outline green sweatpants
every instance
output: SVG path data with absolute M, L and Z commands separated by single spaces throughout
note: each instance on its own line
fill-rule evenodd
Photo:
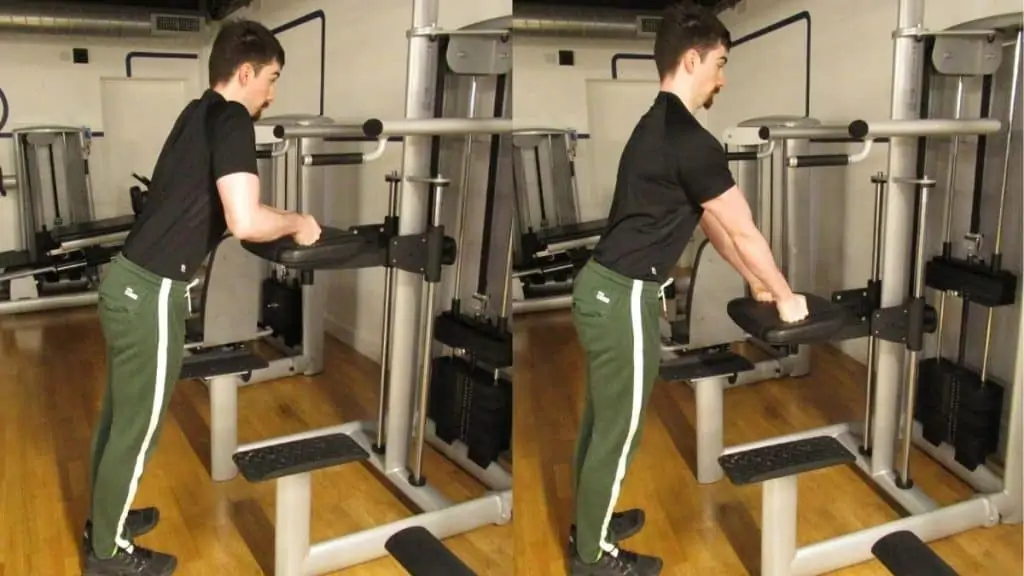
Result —
M 608 541 L 608 525 L 619 495 L 623 480 L 640 440 L 644 415 L 657 373 L 660 356 L 660 335 L 658 321 L 660 312 L 659 287 L 656 283 L 630 279 L 590 260 L 574 279 L 573 320 L 581 344 L 586 354 L 586 386 L 585 403 L 576 448 L 574 473 L 576 540 L 577 551 L 584 561 L 597 561 L 603 552 L 615 549 Z
M 99 315 L 107 352 L 107 379 L 99 420 L 95 428 L 91 457 L 91 512 L 93 549 L 99 557 L 111 557 L 117 547 L 126 548 L 131 544 L 124 538 L 124 523 L 139 485 L 143 470 L 155 446 L 172 391 L 179 376 L 182 363 L 187 312 L 186 284 L 157 276 L 119 255 L 113 260 L 99 288 Z

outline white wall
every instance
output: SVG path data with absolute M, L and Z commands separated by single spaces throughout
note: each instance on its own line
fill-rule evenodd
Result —
M 141 39 L 129 40 L 110 38 L 41 36 L 9 33 L 0 35 L 0 87 L 6 96 L 10 107 L 8 123 L 1 132 L 7 136 L 12 129 L 40 124 L 82 126 L 103 134 L 92 141 L 90 166 L 95 207 L 99 218 L 131 213 L 128 189 L 131 171 L 149 176 L 156 155 L 136 155 L 130 161 L 110 149 L 110 139 L 126 135 L 107 133 L 102 95 L 103 78 L 126 78 L 125 57 L 132 51 L 194 53 L 201 51 L 201 44 L 194 40 Z M 179 60 L 136 58 L 132 63 L 133 77 L 181 79 L 189 93 L 197 93 L 205 78 L 201 71 L 199 60 Z M 162 117 L 154 118 L 151 112 L 152 101 L 139 100 L 121 102 L 117 110 L 121 118 L 131 118 L 135 132 L 151 133 L 152 142 L 161 143 L 169 127 Z M 0 252 L 20 248 L 18 194 L 16 190 L 0 198 Z M 6 174 L 16 173 L 12 138 L 0 136 L 0 166 Z M 72 48 L 87 48 L 90 61 L 85 65 L 72 63 Z
M 274 28 L 317 10 L 322 10 L 326 20 L 325 115 L 334 119 L 399 118 L 404 117 L 407 47 L 406 34 L 412 15 L 410 2 L 392 0 L 376 2 L 370 8 L 364 0 L 258 0 L 237 15 L 254 19 Z M 371 358 L 379 358 L 384 276 L 382 268 L 324 274 L 328 279 L 326 323 L 329 332 Z M 327 168 L 323 173 L 328 211 L 325 224 L 343 227 L 382 221 L 387 209 L 386 173 L 401 169 L 402 146 L 393 142 L 380 160 L 362 166 Z M 316 20 L 282 33 L 279 37 L 286 52 L 287 63 L 278 87 L 277 100 L 265 115 L 298 113 L 315 114 L 319 112 L 320 44 L 321 20 Z M 438 24 L 445 28 L 456 28 L 480 21 L 512 14 L 511 0 L 492 0 L 469 2 L 461 0 L 441 0 Z M 340 147 L 350 149 L 367 148 L 363 144 L 347 144 Z

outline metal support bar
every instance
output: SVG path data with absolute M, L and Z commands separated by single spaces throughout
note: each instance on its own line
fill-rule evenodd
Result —
M 858 120 L 851 122 L 848 128 L 848 136 L 859 139 L 863 138 L 930 137 L 941 137 L 964 136 L 993 134 L 1000 131 L 1002 127 L 1001 121 L 997 119 L 984 118 L 967 120 L 943 119 L 901 119 L 872 121 Z
M 237 476 L 238 471 L 232 457 L 237 448 L 237 423 L 238 419 L 237 402 L 237 391 L 239 379 L 237 375 L 220 375 L 210 379 L 208 383 L 210 398 L 210 473 L 213 480 L 219 482 L 230 480 Z
M 311 138 L 354 137 L 386 138 L 391 137 L 463 135 L 485 134 L 487 135 L 512 133 L 512 120 L 500 118 L 436 118 L 428 117 L 414 118 L 389 120 L 371 119 L 357 123 L 349 123 L 337 122 L 331 125 L 288 125 L 278 125 L 274 127 L 274 136 L 278 138 Z
M 696 397 L 696 451 L 697 481 L 703 485 L 719 481 L 724 473 L 717 460 L 722 455 L 724 430 L 723 425 L 724 415 L 723 398 L 727 377 L 721 376 L 692 381 Z

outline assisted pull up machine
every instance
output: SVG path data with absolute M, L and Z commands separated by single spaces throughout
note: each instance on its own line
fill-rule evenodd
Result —
M 915 101 L 925 64 L 917 44 L 941 35 L 923 30 L 924 0 L 900 0 L 896 35 L 891 119 L 875 122 L 859 120 L 848 125 L 762 130 L 764 139 L 851 139 L 868 147 L 871 141 L 889 141 L 889 175 L 873 176 L 876 209 L 871 278 L 866 287 L 837 293 L 832 302 L 807 294 L 810 316 L 801 323 L 782 324 L 773 305 L 742 298 L 728 304 L 729 317 L 745 331 L 777 346 L 868 337 L 868 397 L 865 421 L 839 424 L 722 449 L 722 381 L 736 372 L 705 373 L 697 383 L 698 481 L 714 482 L 726 474 L 735 485 L 762 484 L 761 569 L 765 576 L 816 575 L 877 558 L 895 574 L 955 574 L 925 543 L 979 527 L 1022 522 L 1022 388 L 1024 384 L 1024 309 L 1016 276 L 1001 269 L 999 240 L 989 263 L 953 260 L 944 239 L 943 254 L 930 262 L 926 256 L 929 200 L 936 183 L 921 169 L 925 138 L 990 137 L 1005 130 L 1007 149 L 999 193 L 997 240 L 1001 235 L 1012 135 L 1020 133 L 1014 113 L 1021 55 L 1020 19 L 1014 24 L 1013 65 L 1008 119 L 917 119 L 923 103 Z M 925 288 L 948 291 L 989 309 L 983 372 L 988 363 L 988 341 L 993 330 L 992 307 L 1015 306 L 1016 366 L 1006 384 L 949 371 L 937 379 L 924 368 L 941 360 L 919 361 L 927 336 L 941 327 L 942 297 L 938 310 L 926 300 Z M 809 545 L 797 546 L 798 474 L 851 463 L 906 513 L 899 519 Z M 910 454 L 914 444 L 976 490 L 972 497 L 947 505 L 938 503 L 916 486 L 910 476 Z M 846 165 L 864 159 L 864 153 L 789 158 L 789 167 Z M 945 30 L 940 37 L 962 36 L 992 43 L 1002 52 L 1004 30 Z M 949 424 L 961 418 L 959 436 L 942 429 L 936 438 L 921 440 L 915 419 Z M 941 395 L 957 386 L 963 400 L 956 414 L 928 412 L 942 409 Z M 996 451 L 1001 436 L 1004 447 L 999 474 L 985 463 Z M 998 427 L 1004 393 L 1009 407 L 1004 435 Z M 930 400 L 918 399 L 926 391 Z
M 385 288 L 385 310 L 380 412 L 376 421 L 356 422 L 240 446 L 232 457 L 242 475 L 252 482 L 277 481 L 275 574 L 282 576 L 321 574 L 381 557 L 410 539 L 444 550 L 436 539 L 511 520 L 511 489 L 506 487 L 493 488 L 488 494 L 460 504 L 451 502 L 427 482 L 423 467 L 431 371 L 431 345 L 433 341 L 435 287 L 441 279 L 442 267 L 453 264 L 457 247 L 439 222 L 447 179 L 440 176 L 419 176 L 414 172 L 402 178 L 395 174 L 388 176 L 391 197 L 385 223 L 342 230 L 324 227 L 320 240 L 312 246 L 299 246 L 290 237 L 267 243 L 242 242 L 244 248 L 259 257 L 299 272 L 303 282 L 312 282 L 316 271 L 382 266 L 390 269 Z M 316 470 L 356 461 L 369 463 L 422 512 L 414 516 L 361 532 L 311 545 L 309 531 L 311 509 L 310 474 Z M 424 137 L 475 134 L 502 134 L 511 132 L 511 120 L 435 119 L 367 122 L 358 127 L 368 136 L 387 135 L 405 137 L 407 162 L 413 140 Z M 283 127 L 275 131 L 281 138 L 338 136 L 352 133 L 358 126 L 338 123 L 333 125 Z M 424 308 L 417 313 L 408 309 L 419 291 Z M 416 385 L 398 373 L 415 368 Z M 429 199 L 429 209 L 416 211 L 423 199 Z M 433 537 L 425 540 L 423 532 L 402 532 L 417 527 Z M 455 559 L 441 559 L 431 562 L 441 566 Z M 401 191 L 398 183 L 403 182 L 414 191 Z M 347 156 L 344 163 L 354 163 L 355 157 Z M 418 318 L 417 331 L 411 318 Z M 419 290 L 411 282 L 418 278 Z M 412 172 L 420 166 L 406 166 Z

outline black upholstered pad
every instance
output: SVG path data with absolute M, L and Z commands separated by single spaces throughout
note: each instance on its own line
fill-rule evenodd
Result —
M 437 538 L 425 528 L 418 526 L 412 526 L 394 533 L 385 543 L 385 548 L 411 576 L 476 576 L 474 572 L 456 556 Z
M 353 269 L 383 266 L 387 257 L 388 239 L 379 226 L 361 226 L 345 230 L 322 226 L 320 240 L 312 246 L 299 246 L 290 236 L 275 241 L 265 243 L 241 242 L 245 249 L 262 258 L 295 269 L 306 270 L 329 269 Z
M 123 216 L 73 224 L 56 228 L 51 231 L 51 235 L 56 242 L 60 243 L 91 238 L 103 235 L 130 231 L 135 221 L 135 215 Z
M 847 317 L 846 312 L 823 298 L 810 294 L 803 294 L 806 298 L 809 314 L 803 321 L 792 323 L 785 323 L 780 319 L 775 303 L 763 303 L 750 298 L 739 298 L 728 303 L 727 312 L 730 318 L 742 329 L 753 337 L 770 344 L 781 345 L 816 343 L 829 339 L 843 327 Z
M 876 541 L 871 550 L 874 556 L 895 576 L 957 576 L 957 572 L 940 557 L 924 542 L 915 534 L 909 531 L 904 530 L 894 532 Z

